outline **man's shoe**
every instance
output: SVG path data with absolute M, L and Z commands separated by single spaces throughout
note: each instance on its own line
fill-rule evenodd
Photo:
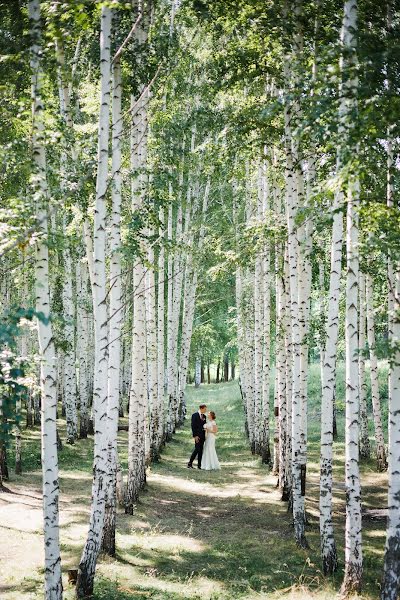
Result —
M 196 467 L 201 470 L 202 469 L 201 466 Z
M 193 469 L 193 465 L 190 463 L 188 463 L 187 466 L 187 468 L 189 468 Z

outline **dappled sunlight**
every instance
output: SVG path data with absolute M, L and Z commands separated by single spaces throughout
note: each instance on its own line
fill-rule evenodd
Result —
M 209 579 L 205 573 L 201 576 L 190 573 L 181 581 L 173 580 L 162 577 L 156 567 L 149 565 L 142 565 L 140 569 L 131 565 L 117 563 L 112 563 L 108 564 L 104 563 L 99 564 L 98 573 L 117 583 L 117 589 L 122 592 L 131 594 L 134 599 L 141 597 L 151 597 L 151 591 L 158 592 L 165 592 L 171 594 L 176 594 L 175 598 L 180 598 L 184 600 L 189 598 L 207 600 L 224 591 L 225 587 L 223 583 Z
M 372 530 L 365 528 L 363 531 L 363 536 L 366 538 L 380 538 L 383 540 L 387 539 L 386 538 L 386 531 L 385 529 L 379 530 Z
M 92 476 L 86 472 L 80 471 L 73 471 L 73 472 L 62 469 L 60 472 L 60 479 L 62 484 L 68 483 L 72 481 L 77 481 L 82 482 L 80 481 L 91 482 L 92 480 Z M 65 490 L 68 491 L 68 488 Z
M 124 536 L 122 547 L 126 549 L 131 548 L 147 550 L 154 550 L 162 552 L 167 552 L 172 555 L 177 555 L 182 551 L 194 553 L 206 551 L 207 546 L 203 543 L 191 537 L 183 535 L 172 535 L 169 533 L 157 533 L 147 532 L 146 534 L 134 533 L 130 535 Z
M 152 474 L 149 478 L 149 483 L 159 485 L 172 491 L 188 493 L 203 497 L 218 498 L 229 498 L 244 497 L 262 502 L 265 501 L 265 496 L 254 484 L 256 480 L 259 485 L 265 483 L 265 477 L 261 477 L 257 478 L 252 472 L 238 471 L 234 481 L 227 483 L 221 482 L 221 475 L 214 485 L 209 481 L 203 481 L 168 475 Z

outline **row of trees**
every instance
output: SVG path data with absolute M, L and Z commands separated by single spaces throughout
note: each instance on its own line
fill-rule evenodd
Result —
M 175 58 L 186 51 L 176 46 L 175 3 L 91 3 L 83 8 L 80 3 L 28 1 L 28 14 L 18 2 L 1 7 L 9 36 L 15 43 L 15 56 L 10 54 L 8 76 L 18 103 L 11 103 L 8 118 L 13 129 L 3 128 L 2 135 L 14 157 L 5 173 L 4 188 L 14 200 L 2 208 L 6 222 L 2 238 L 4 277 L 2 304 L 6 324 L 3 338 L 7 345 L 3 373 L 9 396 L 8 407 L 2 406 L 3 417 L 7 417 L 7 437 L 13 426 L 20 446 L 22 400 L 26 401 L 27 425 L 42 423 L 42 447 L 46 599 L 63 597 L 59 535 L 58 449 L 61 441 L 57 425 L 58 410 L 65 416 L 67 444 L 94 434 L 94 453 L 92 499 L 88 534 L 81 556 L 76 590 L 77 598 L 92 595 L 97 558 L 101 550 L 114 556 L 117 500 L 130 515 L 146 480 L 146 464 L 159 458 L 161 448 L 186 417 L 185 392 L 190 366 L 207 359 L 196 342 L 190 351 L 195 316 L 195 305 L 201 279 L 198 267 L 207 233 L 206 220 L 214 190 L 211 184 L 212 165 L 208 153 L 213 141 L 200 119 L 205 110 L 198 91 L 181 105 L 176 87 L 189 85 L 187 72 L 178 68 L 174 81 L 168 81 Z M 122 485 L 117 444 L 119 418 L 128 410 L 128 469 L 126 486 Z M 32 113 L 20 110 L 28 101 L 26 89 L 30 72 Z M 24 52 L 29 59 L 18 72 L 11 68 Z M 2 445 L 2 475 L 6 476 L 6 438 Z M 35 329 L 27 324 L 36 315 L 38 343 Z M 15 392 L 15 379 L 21 388 L 20 400 Z M 21 35 L 29 23 L 29 35 Z
M 330 576 L 338 567 L 333 522 L 333 451 L 336 432 L 336 370 L 338 355 L 346 357 L 345 446 L 346 524 L 343 596 L 361 591 L 363 566 L 362 553 L 360 458 L 369 456 L 365 359 L 369 358 L 377 469 L 383 471 L 387 466 L 378 380 L 378 352 L 389 358 L 389 471 L 388 522 L 382 597 L 396 599 L 399 587 L 398 536 L 396 532 L 399 514 L 397 479 L 398 465 L 398 348 L 397 325 L 399 317 L 398 274 L 399 239 L 393 228 L 398 224 L 395 113 L 393 98 L 398 76 L 394 66 L 397 11 L 390 1 L 375 14 L 368 3 L 344 2 L 340 28 L 334 11 L 320 3 L 299 2 L 282 4 L 279 13 L 286 25 L 274 23 L 281 36 L 267 39 L 270 54 L 254 56 L 250 53 L 265 32 L 263 19 L 277 17 L 260 6 L 241 3 L 238 18 L 224 14 L 222 4 L 214 7 L 204 3 L 202 16 L 214 22 L 215 33 L 230 50 L 220 49 L 221 54 L 228 55 L 238 72 L 243 72 L 242 60 L 254 61 L 254 75 L 242 90 L 243 112 L 260 101 L 267 105 L 257 114 L 261 123 L 247 132 L 255 152 L 231 178 L 234 198 L 241 183 L 244 199 L 235 215 L 237 257 L 243 257 L 243 236 L 255 244 L 250 262 L 238 260 L 236 272 L 237 322 L 241 384 L 251 449 L 274 467 L 283 499 L 288 500 L 293 516 L 295 542 L 307 549 L 305 496 L 307 455 L 307 379 L 310 346 L 318 345 L 321 365 L 321 436 L 320 513 L 321 554 L 324 573 Z M 273 460 L 270 451 L 269 392 L 271 339 L 274 345 L 275 365 L 274 407 L 275 423 Z M 382 122 L 378 128 L 371 114 L 370 102 L 381 108 Z M 231 36 L 234 30 L 243 34 L 241 48 L 236 51 Z M 262 24 L 249 32 L 244 28 L 250 15 Z M 379 48 L 372 57 L 370 48 L 374 44 Z
M 185 418 L 185 390 L 190 367 L 198 383 L 202 365 L 222 357 L 238 363 L 250 448 L 275 470 L 283 498 L 290 502 L 297 544 L 307 548 L 305 495 L 307 456 L 307 380 L 309 356 L 318 349 L 322 378 L 320 512 L 322 566 L 327 575 L 338 569 L 332 515 L 332 469 L 336 419 L 336 363 L 342 355 L 346 360 L 346 567 L 342 591 L 345 596 L 362 588 L 361 496 L 358 457 L 369 455 L 365 360 L 369 358 L 377 463 L 381 471 L 389 461 L 389 516 L 382 598 L 396 600 L 399 584 L 399 484 L 398 480 L 399 272 L 397 135 L 398 47 L 398 7 L 392 1 L 378 6 L 368 0 L 341 2 L 232 1 L 89 3 L 29 0 L 30 35 L 24 36 L 28 17 L 18 3 L 2 5 L 3 22 L 15 50 L 1 66 L 10 84 L 8 110 L 1 133 L 4 149 L 4 227 L 1 240 L 3 263 L 2 306 L 37 307 L 40 361 L 31 360 L 39 352 L 32 332 L 24 320 L 19 344 L 6 360 L 23 371 L 29 421 L 42 409 L 47 598 L 62 597 L 60 555 L 58 539 L 57 407 L 64 406 L 69 444 L 94 431 L 94 482 L 89 531 L 79 567 L 77 596 L 91 594 L 99 549 L 115 552 L 116 489 L 120 476 L 116 439 L 119 415 L 128 410 L 129 466 L 123 505 L 130 515 L 145 480 L 145 468 Z M 389 449 L 386 457 L 378 378 L 378 358 L 389 357 Z M 11 310 L 7 344 L 11 349 L 16 312 Z M 22 375 L 16 371 L 5 377 L 9 390 Z M 33 114 L 26 113 L 30 72 Z M 35 386 L 38 364 L 42 365 L 40 387 Z M 272 396 L 275 420 L 269 417 Z M 22 399 L 10 392 L 18 406 Z

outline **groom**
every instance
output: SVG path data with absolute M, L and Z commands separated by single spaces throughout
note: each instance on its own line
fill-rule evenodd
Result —
M 205 404 L 201 404 L 198 411 L 193 414 L 191 420 L 192 433 L 195 443 L 195 448 L 191 456 L 187 466 L 189 468 L 193 468 L 193 462 L 197 455 L 198 458 L 198 469 L 201 469 L 201 463 L 203 451 L 203 447 L 205 442 L 205 433 L 204 426 L 206 422 L 206 418 L 205 414 L 207 408 Z

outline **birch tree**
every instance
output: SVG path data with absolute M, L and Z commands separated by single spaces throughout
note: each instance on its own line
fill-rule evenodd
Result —
M 146 327 L 145 268 L 140 257 L 133 269 L 133 306 L 132 357 L 132 370 L 129 406 L 128 474 L 125 513 L 133 514 L 134 505 L 143 486 L 146 478 L 145 467 L 145 436 L 147 409 L 147 384 Z M 141 100 L 132 125 L 131 138 L 131 169 L 135 175 L 132 180 L 132 213 L 141 210 L 146 189 L 145 169 L 146 163 L 147 94 L 144 94 Z M 132 96 L 131 107 L 135 102 Z
M 359 240 L 358 225 L 359 183 L 357 173 L 351 171 L 348 176 L 346 204 L 347 208 L 346 241 L 346 306 L 345 310 L 346 378 L 345 478 L 346 494 L 345 570 L 342 592 L 343 597 L 360 591 L 362 582 L 361 495 L 359 465 L 359 393 L 358 370 L 358 309 L 359 265 L 358 246 Z M 347 0 L 344 4 L 344 12 L 341 36 L 342 52 L 341 66 L 342 76 L 342 93 L 344 100 L 340 117 L 345 128 L 346 154 L 350 151 L 354 112 L 357 108 L 357 95 L 358 81 L 356 72 L 357 56 L 357 0 Z
M 265 241 L 263 248 L 263 263 L 262 267 L 263 275 L 263 313 L 262 317 L 263 321 L 263 353 L 262 376 L 263 381 L 262 386 L 262 415 L 261 454 L 263 463 L 270 464 L 271 460 L 270 445 L 269 439 L 270 435 L 269 403 L 270 385 L 270 329 L 271 311 L 270 282 L 271 276 L 270 269 L 271 265 L 270 248 L 270 241 Z M 268 219 L 269 203 L 269 190 L 267 176 L 267 166 L 265 162 L 263 166 L 262 181 L 263 185 L 262 206 L 263 220 Z
M 383 575 L 381 593 L 381 600 L 397 600 L 400 587 L 400 563 L 398 559 L 400 548 L 400 497 L 399 493 L 400 485 L 400 265 L 397 258 L 389 254 L 387 264 L 388 298 L 388 334 L 391 357 L 389 368 L 388 389 L 388 513 Z M 390 211 L 395 205 L 395 196 L 394 177 L 395 159 L 392 132 L 389 128 L 388 134 L 387 155 L 387 174 L 386 195 L 387 206 Z M 391 33 L 393 23 L 393 5 L 390 1 L 388 5 L 388 29 Z M 391 80 L 389 76 L 389 85 L 391 88 Z
M 373 414 L 375 437 L 377 467 L 379 471 L 386 471 L 387 467 L 386 451 L 385 446 L 382 423 L 382 418 L 379 393 L 378 368 L 378 364 L 376 351 L 375 328 L 374 308 L 373 303 L 373 281 L 371 275 L 367 273 L 366 278 L 366 299 L 367 321 L 367 331 L 370 365 L 371 390 Z
M 88 536 L 80 560 L 76 590 L 76 597 L 83 598 L 92 595 L 96 564 L 101 545 L 104 525 L 106 484 L 109 472 L 108 463 L 108 350 L 107 280 L 106 275 L 106 195 L 107 191 L 111 72 L 111 35 L 112 9 L 103 5 L 101 12 L 100 39 L 100 78 L 101 82 L 98 133 L 98 146 L 93 253 L 93 272 L 92 285 L 95 343 L 95 359 L 93 401 L 95 430 L 92 499 Z
M 364 355 L 366 343 L 366 312 L 365 289 L 365 275 L 360 271 L 359 284 L 359 348 L 358 359 L 360 411 L 360 456 L 365 459 L 369 459 L 370 455 L 370 450 L 367 406 L 367 387 L 365 369 L 365 355 Z
M 260 454 L 261 450 L 262 430 L 263 368 L 263 275 L 263 257 L 259 248 L 255 259 L 254 278 L 254 361 L 253 365 L 254 381 L 254 449 L 255 453 Z M 258 168 L 257 183 L 257 201 L 256 220 L 257 224 L 261 222 L 263 206 L 263 177 L 261 163 Z
M 159 215 L 160 226 L 159 229 L 159 235 L 161 239 L 158 260 L 157 302 L 157 355 L 158 377 L 158 385 L 157 389 L 158 395 L 158 411 L 154 422 L 155 450 L 159 452 L 164 436 L 164 401 L 165 387 L 164 383 L 165 377 L 165 286 L 165 258 L 164 243 L 165 239 L 164 222 L 164 208 L 160 206 Z
M 120 59 L 118 58 L 113 61 L 112 74 L 112 173 L 113 180 L 111 193 L 112 199 L 112 207 L 109 228 L 109 239 L 108 248 L 111 256 L 109 271 L 109 325 L 108 370 L 107 374 L 108 386 L 107 426 L 108 430 L 108 462 L 109 474 L 106 492 L 106 505 L 102 547 L 105 552 L 111 556 L 115 556 L 116 502 L 116 492 L 118 457 L 117 438 L 120 403 L 121 338 L 122 318 L 121 243 L 121 231 L 122 175 L 121 171 L 122 161 L 122 117 L 121 103 L 122 89 Z
M 332 521 L 332 481 L 334 420 L 334 401 L 336 385 L 336 367 L 339 324 L 339 306 L 341 271 L 343 227 L 343 216 L 339 209 L 342 197 L 338 190 L 335 197 L 335 204 L 333 208 L 333 221 L 332 226 L 330 272 L 328 311 L 326 326 L 326 339 L 324 351 L 322 357 L 322 368 L 321 372 L 322 386 L 321 429 L 320 485 L 320 498 L 319 502 L 320 516 L 321 551 L 324 574 L 331 574 L 337 569 L 337 554 Z
M 47 243 L 48 231 L 48 191 L 46 165 L 44 115 L 44 108 L 41 96 L 42 90 L 43 74 L 41 60 L 42 51 L 41 40 L 41 9 L 39 0 L 29 0 L 28 6 L 30 26 L 31 46 L 31 56 L 30 61 L 31 75 L 32 123 L 32 157 L 35 170 L 32 182 L 34 186 L 37 219 L 40 224 L 40 235 L 36 245 L 35 268 L 35 299 L 36 311 L 42 316 L 38 321 L 38 334 L 41 363 L 40 370 L 40 384 L 42 401 L 41 414 L 43 493 L 44 537 L 45 564 L 44 583 L 46 600 L 62 600 L 63 594 L 59 537 L 59 488 L 56 420 L 57 416 L 56 374 L 55 351 L 50 314 L 49 263 L 49 252 Z

